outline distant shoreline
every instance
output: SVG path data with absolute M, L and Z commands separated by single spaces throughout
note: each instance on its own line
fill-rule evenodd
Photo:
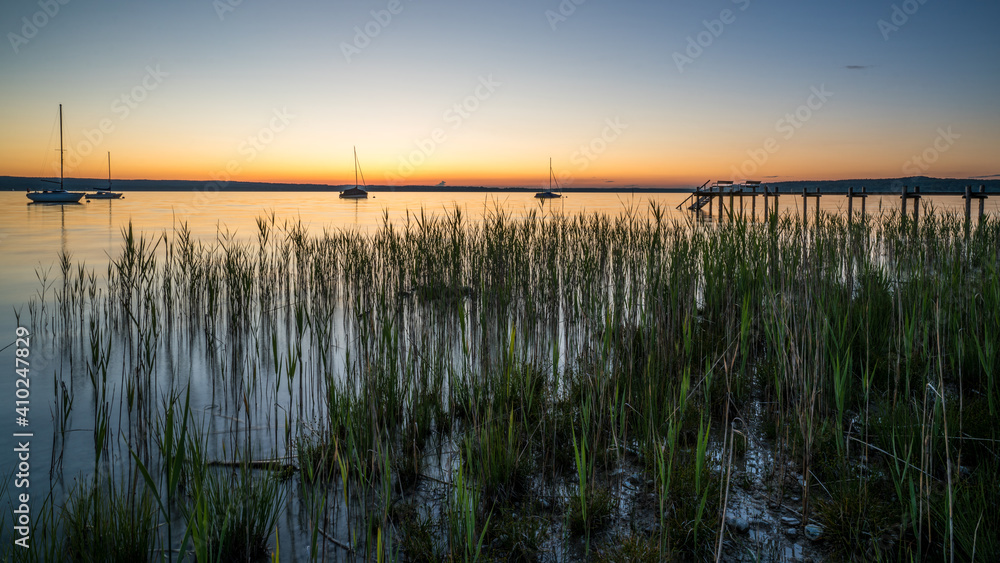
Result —
M 983 185 L 987 194 L 1000 193 L 1000 180 L 970 179 L 944 179 L 924 177 L 908 178 L 766 182 L 769 189 L 784 195 L 801 194 L 803 189 L 813 192 L 818 190 L 827 195 L 845 194 L 852 186 L 858 193 L 863 186 L 869 194 L 882 194 L 899 193 L 902 186 L 919 186 L 924 193 L 962 194 L 965 186 L 972 186 L 975 192 Z M 251 182 L 229 182 L 221 184 L 211 181 L 168 180 L 118 180 L 112 182 L 112 189 L 127 192 L 295 192 L 335 193 L 352 186 L 340 185 Z M 401 192 L 454 193 L 533 193 L 541 191 L 541 187 L 523 187 L 414 185 L 394 186 L 373 185 L 366 188 L 375 193 Z M 593 194 L 605 193 L 646 194 L 691 193 L 696 187 L 671 187 L 610 186 L 606 187 L 564 187 L 560 191 L 564 193 Z M 43 178 L 0 176 L 0 191 L 25 191 L 29 187 L 33 189 L 51 189 L 51 185 L 43 182 Z M 107 185 L 107 179 L 69 179 L 65 181 L 67 190 L 90 191 Z

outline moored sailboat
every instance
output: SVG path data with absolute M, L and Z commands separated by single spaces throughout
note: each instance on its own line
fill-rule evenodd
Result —
M 87 199 L 118 199 L 123 197 L 122 193 L 115 192 L 111 191 L 112 182 L 111 179 L 111 173 L 110 150 L 108 153 L 108 187 L 98 187 L 96 192 L 86 194 Z
M 27 197 L 34 202 L 41 203 L 76 203 L 84 196 L 84 192 L 72 192 L 65 190 L 63 185 L 64 167 L 63 132 L 62 106 L 60 103 L 59 108 L 60 138 L 60 178 L 58 182 L 43 179 L 42 181 L 59 184 L 59 188 L 50 190 L 27 190 Z
M 536 193 L 534 197 L 539 199 L 543 199 L 560 198 L 561 194 L 553 190 L 552 186 L 554 179 L 554 175 L 552 167 L 552 161 L 550 157 L 550 165 L 549 188 L 540 192 Z M 558 183 L 556 180 L 556 189 L 559 189 Z
M 358 199 L 368 198 L 368 192 L 363 188 L 358 185 L 358 176 L 360 168 L 355 146 L 354 151 L 355 170 L 356 180 L 354 188 L 348 188 L 340 192 L 339 198 Z M 362 171 L 361 176 L 362 185 L 365 185 L 363 175 Z

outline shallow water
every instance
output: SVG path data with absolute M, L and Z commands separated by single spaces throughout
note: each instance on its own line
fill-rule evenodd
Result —
M 4 192 L 0 194 L 0 324 L 0 348 L 13 343 L 18 314 L 24 323 L 29 314 L 29 302 L 39 302 L 43 293 L 52 313 L 55 287 L 62 282 L 58 264 L 60 252 L 69 254 L 74 264 L 81 262 L 95 271 L 99 286 L 105 282 L 107 262 L 121 251 L 122 231 L 130 222 L 138 233 L 171 234 L 185 222 L 194 238 L 212 244 L 221 232 L 233 233 L 238 240 L 253 240 L 257 233 L 256 219 L 273 213 L 278 222 L 301 221 L 312 235 L 343 229 L 369 231 L 380 227 L 385 220 L 401 227 L 422 212 L 440 217 L 457 208 L 472 222 L 500 207 L 512 216 L 593 213 L 615 216 L 629 212 L 644 218 L 654 202 L 671 217 L 683 219 L 694 215 L 674 209 L 687 194 L 569 194 L 556 201 L 538 202 L 528 193 L 375 193 L 371 200 L 340 200 L 335 193 L 242 193 L 130 192 L 124 200 L 97 201 L 76 205 L 29 205 L 21 192 Z M 14 432 L 31 431 L 32 491 L 43 495 L 51 488 L 49 470 L 54 450 L 62 453 L 64 474 L 71 477 L 93 469 L 93 443 L 87 423 L 92 417 L 94 396 L 88 380 L 70 377 L 71 366 L 53 355 L 43 330 L 32 341 L 30 360 L 32 379 L 29 427 L 19 429 L 9 417 L 0 429 L 0 451 L 10 452 L 17 443 Z M 192 382 L 198 409 L 210 415 L 209 434 L 219 437 L 214 452 L 224 448 L 225 437 L 242 424 L 226 414 L 239 409 L 237 394 L 217 393 L 210 374 L 219 368 L 209 361 L 204 342 L 186 340 L 175 334 L 171 357 L 157 364 L 156 380 L 162 392 L 174 377 Z M 56 400 L 57 378 L 69 382 L 76 398 L 72 431 L 63 444 L 54 444 L 53 417 L 58 408 Z M 278 447 L 279 413 L 265 408 L 255 411 L 255 437 L 265 450 L 272 431 Z M 13 393 L 14 346 L 0 350 L 0 358 L 6 395 Z M 923 199 L 940 210 L 962 210 L 965 206 L 959 197 Z M 868 212 L 898 207 L 899 197 L 869 197 Z M 751 447 L 747 471 L 754 478 L 771 460 L 753 458 L 764 451 Z M 821 200 L 821 210 L 835 212 L 846 210 L 846 198 L 829 196 Z M 782 196 L 781 209 L 798 213 L 802 197 Z M 258 404 L 288 404 L 288 393 L 277 392 Z M 731 508 L 751 510 L 752 500 L 736 496 Z M 10 455 L 0 458 L 0 472 L 10 474 L 14 460 Z M 287 528 L 295 527 L 290 518 L 297 507 L 289 500 Z M 1000 198 L 987 201 L 988 212 L 995 214 Z M 118 349 L 111 364 L 124 364 Z M 752 213 L 749 198 L 744 203 L 744 213 Z M 816 199 L 809 200 L 811 215 Z M 414 334 L 428 327 L 413 327 Z M 342 365 L 340 356 L 331 363 Z

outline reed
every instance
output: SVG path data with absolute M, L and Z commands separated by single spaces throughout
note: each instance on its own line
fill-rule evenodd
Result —
M 998 524 L 987 485 L 998 476 L 998 441 L 1000 301 L 1000 223 L 990 216 L 971 226 L 933 209 L 917 223 L 891 212 L 851 221 L 821 213 L 816 220 L 775 214 L 758 223 L 736 212 L 722 223 L 665 220 L 662 208 L 625 210 L 620 216 L 513 214 L 497 204 L 473 220 L 457 208 L 438 216 L 423 211 L 369 233 L 346 230 L 312 233 L 304 224 L 267 215 L 248 239 L 220 228 L 215 240 L 197 239 L 185 223 L 154 237 L 123 228 L 121 252 L 110 260 L 105 280 L 63 255 L 58 282 L 39 272 L 42 289 L 30 309 L 32 325 L 52 334 L 67 365 L 58 411 L 60 437 L 82 429 L 93 435 L 93 467 L 87 477 L 128 502 L 149 502 L 157 530 L 149 553 L 161 559 L 263 556 L 280 533 L 283 552 L 316 559 L 535 558 L 552 545 L 564 558 L 612 557 L 611 537 L 627 538 L 636 557 L 727 559 L 748 546 L 724 527 L 736 480 L 767 489 L 768 498 L 824 525 L 826 551 L 861 545 L 873 559 L 966 558 L 996 552 L 987 531 Z M 737 465 L 741 454 L 749 449 L 772 465 L 751 479 Z M 657 523 L 643 534 L 651 550 L 637 548 L 636 518 Z M 296 482 L 287 488 L 270 473 L 276 467 Z M 65 530 L 75 509 L 53 514 Z M 635 473 L 629 493 L 620 476 Z

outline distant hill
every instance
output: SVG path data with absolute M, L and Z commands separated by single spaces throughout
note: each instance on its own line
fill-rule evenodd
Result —
M 811 192 L 818 190 L 828 194 L 847 193 L 849 187 L 854 187 L 858 192 L 864 186 L 869 193 L 898 193 L 903 185 L 910 187 L 919 186 L 922 192 L 962 193 L 967 184 L 977 189 L 982 184 L 988 193 L 1000 193 L 1000 180 L 943 179 L 920 176 L 894 179 L 859 179 L 853 180 L 765 182 L 768 187 L 783 193 L 801 193 L 803 188 Z M 335 192 L 344 189 L 346 185 L 305 184 L 252 182 L 227 182 L 175 180 L 123 180 L 113 181 L 113 189 L 124 191 L 186 191 Z M 478 191 L 529 192 L 538 191 L 536 187 L 447 186 L 439 185 L 367 186 L 370 191 L 431 192 L 474 192 Z M 628 186 L 599 188 L 567 187 L 561 191 L 571 193 L 682 193 L 692 191 L 694 187 L 653 187 Z M 33 189 L 49 189 L 52 185 L 35 178 L 0 176 L 0 191 L 25 191 L 27 186 Z M 93 190 L 107 185 L 106 179 L 75 179 L 65 179 L 65 188 L 72 190 Z

